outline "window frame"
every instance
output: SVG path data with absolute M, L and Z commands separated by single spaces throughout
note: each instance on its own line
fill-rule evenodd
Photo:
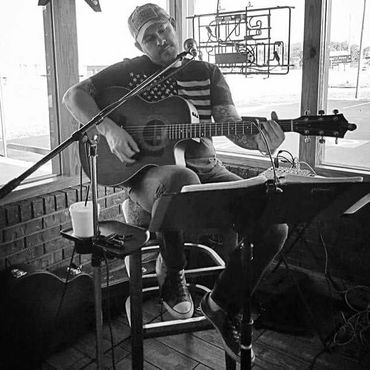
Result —
M 78 58 L 76 17 L 75 0 L 67 0 L 65 1 L 53 1 L 43 6 L 43 19 L 46 66 L 47 90 L 49 105 L 49 120 L 51 147 L 53 149 L 70 137 L 76 129 L 76 123 L 71 115 L 62 104 L 62 97 L 69 87 L 78 81 Z M 76 183 L 76 179 L 79 179 L 80 170 L 78 148 L 78 143 L 73 143 L 52 159 L 52 175 L 38 179 L 32 180 L 25 179 L 20 186 L 16 187 L 11 194 L 7 194 L 0 202 L 3 204 L 20 197 L 24 199 L 37 190 L 49 188 L 55 190 L 64 188 L 68 179 L 72 183 Z
M 78 59 L 76 13 L 75 0 L 69 0 L 67 1 L 53 1 L 48 3 L 44 8 L 44 18 L 45 40 L 48 86 L 48 94 L 54 104 L 49 107 L 50 127 L 51 131 L 52 149 L 70 137 L 76 129 L 77 125 L 73 117 L 62 104 L 62 99 L 64 94 L 70 86 L 78 82 Z M 59 173 L 63 176 L 74 176 L 79 174 L 80 167 L 79 164 L 78 143 L 73 143 L 59 154 L 59 156 L 53 162 L 53 173 L 55 168 L 60 169 Z M 51 130 L 55 128 L 54 132 Z

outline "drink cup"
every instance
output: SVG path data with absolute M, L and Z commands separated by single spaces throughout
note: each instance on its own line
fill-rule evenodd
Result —
M 84 202 L 80 201 L 75 203 L 70 206 L 69 210 L 71 217 L 73 232 L 74 236 L 79 237 L 90 237 L 94 236 L 93 219 L 93 205 L 92 201 Z M 99 216 L 100 206 L 98 203 L 98 214 Z

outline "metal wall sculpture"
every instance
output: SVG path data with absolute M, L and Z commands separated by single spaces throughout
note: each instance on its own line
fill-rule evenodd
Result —
M 224 12 L 196 15 L 187 18 L 192 20 L 193 34 L 198 46 L 200 57 L 204 60 L 217 64 L 225 74 L 243 74 L 247 75 L 258 74 L 270 75 L 285 74 L 289 73 L 290 59 L 291 7 L 287 6 L 256 9 L 247 7 L 240 11 Z

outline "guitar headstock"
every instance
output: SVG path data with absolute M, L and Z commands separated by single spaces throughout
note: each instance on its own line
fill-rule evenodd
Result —
M 347 131 L 354 131 L 357 127 L 354 123 L 349 123 L 343 115 L 336 110 L 334 110 L 334 114 L 328 115 L 324 115 L 322 110 L 319 113 L 319 115 L 305 115 L 300 117 L 294 121 L 294 132 L 297 132 L 305 136 L 311 136 L 330 137 L 343 138 Z

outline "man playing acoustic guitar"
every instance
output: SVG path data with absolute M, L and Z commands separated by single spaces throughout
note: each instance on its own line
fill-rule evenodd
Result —
M 174 61 L 180 50 L 174 26 L 174 20 L 159 6 L 149 3 L 136 8 L 129 18 L 128 25 L 137 47 L 144 55 L 131 59 L 126 59 L 106 68 L 95 75 L 71 87 L 64 96 L 64 103 L 77 120 L 82 123 L 89 122 L 103 107 L 99 98 L 103 92 L 112 87 L 119 87 L 131 90 L 149 76 Z M 129 177 L 124 183 L 129 189 L 129 197 L 148 212 L 152 211 L 153 204 L 163 193 L 178 193 L 184 185 L 240 180 L 240 177 L 228 171 L 217 158 L 211 137 L 202 137 L 196 140 L 190 139 L 182 141 L 186 166 L 174 164 L 164 164 L 157 166 L 146 166 Z M 217 66 L 203 61 L 184 59 L 176 64 L 171 72 L 177 71 L 169 77 L 152 86 L 140 95 L 143 100 L 151 103 L 154 109 L 156 102 L 162 101 L 166 102 L 169 97 L 179 96 L 191 102 L 197 110 L 201 122 L 211 122 L 212 117 L 216 122 L 237 121 L 242 120 L 235 108 L 229 88 L 222 74 Z M 212 292 L 202 299 L 201 308 L 220 333 L 227 351 L 233 358 L 238 359 L 240 348 L 239 335 L 237 331 L 237 315 L 241 309 L 242 299 L 240 252 L 237 247 L 230 257 L 227 267 L 218 279 Z M 185 258 L 182 232 L 165 232 L 163 238 L 157 272 L 161 290 L 161 297 L 166 308 L 175 318 L 187 318 L 193 315 L 194 305 L 186 284 L 184 273 Z M 145 155 L 145 140 L 134 132 L 135 122 L 129 122 L 122 126 L 109 117 L 96 127 L 98 131 L 104 137 L 110 149 L 126 167 L 135 166 Z M 254 249 L 254 261 L 252 287 L 255 287 L 262 272 L 284 243 L 287 235 L 287 225 L 277 225 L 269 230 L 261 231 Z M 277 123 L 272 120 L 263 122 L 261 127 L 265 140 L 260 132 L 255 135 L 231 135 L 230 140 L 244 148 L 267 151 L 266 143 L 271 151 L 275 151 L 284 140 L 284 133 Z M 135 105 L 127 110 L 136 111 L 140 115 L 140 108 Z

